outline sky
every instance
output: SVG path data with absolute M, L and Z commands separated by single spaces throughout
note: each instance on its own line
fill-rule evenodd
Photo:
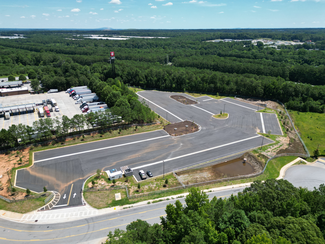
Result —
M 264 0 L 260 1 L 242 0 L 120 0 L 0 0 L 0 28 L 66 28 L 93 29 L 106 27 L 116 29 L 208 29 L 231 28 L 308 28 L 325 27 L 325 0 Z

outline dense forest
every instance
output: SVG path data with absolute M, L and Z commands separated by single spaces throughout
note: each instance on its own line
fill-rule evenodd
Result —
M 227 199 L 218 198 L 214 197 L 210 202 L 207 195 L 196 188 L 190 189 L 190 194 L 186 197 L 184 206 L 178 199 L 175 204 L 166 205 L 166 216 L 161 218 L 160 224 L 151 225 L 145 221 L 139 220 L 131 223 L 126 227 L 126 231 L 116 229 L 114 233 L 110 232 L 106 243 L 141 244 L 169 244 L 173 243 L 188 244 L 192 243 L 209 244 L 238 244 L 242 243 L 253 244 L 273 244 L 306 243 L 310 244 L 325 243 L 325 184 L 312 191 L 301 188 L 296 188 L 286 180 L 267 180 L 263 182 L 255 182 L 236 196 L 232 196 Z
M 81 31 L 21 31 L 26 37 L 21 39 L 0 39 L 0 76 L 25 74 L 34 79 L 40 80 L 45 90 L 53 88 L 64 90 L 72 86 L 83 85 L 88 85 L 95 90 L 99 89 L 100 96 L 109 106 L 113 107 L 119 99 L 117 88 L 119 84 L 139 86 L 145 89 L 153 89 L 176 91 L 188 91 L 239 96 L 246 96 L 269 99 L 278 100 L 286 104 L 289 109 L 301 111 L 320 112 L 325 112 L 325 29 L 264 29 L 262 30 L 141 30 Z M 297 40 L 305 43 L 299 45 L 280 45 L 277 49 L 264 45 L 261 41 L 254 45 L 249 39 L 268 38 L 274 40 L 290 41 Z M 88 39 L 87 37 L 94 34 L 111 36 L 116 35 L 163 37 L 146 39 L 134 38 L 122 41 L 118 40 L 102 40 Z M 112 66 L 109 61 L 109 51 L 116 51 L 116 72 L 112 73 Z M 131 110 L 140 105 L 133 101 L 125 95 Z M 218 38 L 234 40 L 227 42 L 206 42 Z M 10 32 L 2 32 L 1 35 L 10 35 Z M 141 120 L 146 120 L 149 115 L 145 115 Z M 102 93 L 104 83 L 108 85 Z M 118 79 L 117 85 L 112 81 Z

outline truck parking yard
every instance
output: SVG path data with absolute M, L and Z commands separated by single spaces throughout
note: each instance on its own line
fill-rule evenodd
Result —
M 75 100 L 71 99 L 68 94 L 64 92 L 37 94 L 33 95 L 27 94 L 10 96 L 6 97 L 0 97 L 0 101 L 1 107 L 18 106 L 24 104 L 41 104 L 43 100 L 54 99 L 57 104 L 57 109 L 53 109 L 51 113 L 50 111 L 51 118 L 59 117 L 60 118 L 65 115 L 71 118 L 76 114 L 83 114 L 79 107 L 81 105 L 75 104 Z M 13 115 L 6 119 L 5 116 L 0 117 L 0 129 L 7 129 L 13 124 L 17 125 L 21 123 L 27 125 L 32 126 L 33 122 L 38 120 L 41 118 L 47 118 L 44 110 L 44 117 L 40 117 L 38 110 L 36 108 L 33 112 L 20 114 Z M 37 106 L 37 108 L 44 107 L 41 105 Z

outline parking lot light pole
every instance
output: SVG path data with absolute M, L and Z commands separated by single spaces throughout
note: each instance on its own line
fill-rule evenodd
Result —
M 164 159 L 163 161 L 163 180 L 164 178 Z

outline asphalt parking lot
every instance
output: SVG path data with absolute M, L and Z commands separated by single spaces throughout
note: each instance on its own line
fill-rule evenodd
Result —
M 141 169 L 145 171 L 150 170 L 156 176 L 198 163 L 229 156 L 274 142 L 261 136 L 256 133 L 268 129 L 268 123 L 275 128 L 279 125 L 274 116 L 269 122 L 263 122 L 264 114 L 256 113 L 257 107 L 252 105 L 248 106 L 242 102 L 227 98 L 228 101 L 205 98 L 199 100 L 200 104 L 192 105 L 185 105 L 169 97 L 172 93 L 151 91 L 139 92 L 139 100 L 144 99 L 155 112 L 172 122 L 177 122 L 185 120 L 193 121 L 200 126 L 200 130 L 194 133 L 177 137 L 170 136 L 163 130 L 122 137 L 51 150 L 37 152 L 34 156 L 34 165 L 27 169 L 18 170 L 16 185 L 23 187 L 28 186 L 30 190 L 41 191 L 45 185 L 48 190 L 58 191 L 66 199 L 61 198 L 59 205 L 69 206 L 82 204 L 80 194 L 82 184 L 86 178 L 95 173 L 97 169 L 106 170 L 114 168 L 118 169 L 123 166 L 128 166 L 134 170 L 135 177 L 140 180 L 137 172 Z M 213 114 L 217 114 L 224 109 L 229 113 L 229 119 L 219 120 L 212 117 Z
M 31 94 L 17 95 L 4 97 L 0 97 L 0 103 L 2 107 L 19 105 L 33 103 L 40 103 L 44 100 L 51 99 L 55 99 L 61 112 L 51 112 L 51 118 L 59 117 L 60 119 L 64 114 L 70 118 L 77 114 L 82 114 L 82 113 L 78 106 L 75 102 L 67 93 L 63 92 L 58 93 L 49 93 L 39 94 L 29 95 Z M 33 125 L 33 122 L 39 120 L 40 118 L 36 110 L 32 113 L 29 113 L 11 116 L 7 121 L 4 117 L 0 118 L 0 129 L 7 129 L 13 124 L 17 125 L 20 123 L 31 126 Z M 46 114 L 45 116 L 42 118 L 46 118 Z

